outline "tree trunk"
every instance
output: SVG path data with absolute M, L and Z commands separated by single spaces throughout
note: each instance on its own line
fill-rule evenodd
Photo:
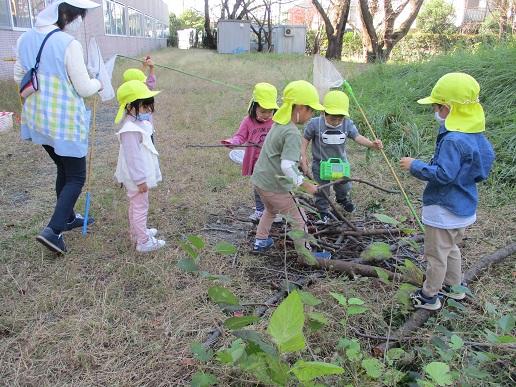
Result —
M 345 32 L 345 28 L 349 14 L 351 0 L 339 0 L 335 5 L 335 17 L 332 23 L 328 15 L 318 0 L 312 0 L 312 3 L 319 13 L 325 24 L 325 29 L 328 41 L 328 48 L 325 55 L 327 59 L 336 59 L 341 60 L 342 52 L 343 37 Z
M 209 0 L 204 0 L 204 12 L 205 16 L 204 27 L 205 31 L 204 44 L 205 47 L 211 49 L 216 49 L 216 45 L 215 40 L 213 34 L 211 30 L 210 22 L 209 9 Z

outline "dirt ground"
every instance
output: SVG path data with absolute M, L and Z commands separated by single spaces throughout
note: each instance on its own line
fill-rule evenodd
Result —
M 233 256 L 216 255 L 208 247 L 201 255 L 201 269 L 215 275 L 224 276 L 226 285 L 248 303 L 262 303 L 277 291 L 283 279 L 283 262 L 248 254 L 254 225 L 244 220 L 251 213 L 253 202 L 249 180 L 240 176 L 240 168 L 229 160 L 226 149 L 187 149 L 186 144 L 212 144 L 232 134 L 245 114 L 253 83 L 264 81 L 274 83 L 280 91 L 289 80 L 305 78 L 311 71 L 310 60 L 298 57 L 273 58 L 221 56 L 208 52 L 194 52 L 162 51 L 155 55 L 155 62 L 174 66 L 246 88 L 241 93 L 166 70 L 158 70 L 158 89 L 164 90 L 156 99 L 156 139 L 164 181 L 150 195 L 149 225 L 157 228 L 168 246 L 161 251 L 147 255 L 136 254 L 130 244 L 127 231 L 127 202 L 125 192 L 113 179 L 118 150 L 113 119 L 117 108 L 115 102 L 99 103 L 93 156 L 92 211 L 96 221 L 86 238 L 78 231 L 67 233 L 65 239 L 70 253 L 57 258 L 35 242 L 35 237 L 48 221 L 54 201 L 55 168 L 42 148 L 19 140 L 17 130 L 0 134 L 0 348 L 0 385 L 189 385 L 191 375 L 202 366 L 191 359 L 190 342 L 203 342 L 214 327 L 220 326 L 226 315 L 206 297 L 213 280 L 181 271 L 176 264 L 185 254 L 177 242 L 188 235 L 202 235 L 210 247 L 223 239 L 235 244 L 239 251 Z M 463 253 L 465 268 L 485 254 L 514 241 L 516 218 L 515 203 L 500 207 L 483 185 L 477 222 L 468 230 Z M 325 312 L 335 314 L 328 295 L 331 290 L 361 297 L 374 307 L 372 313 L 356 321 L 363 331 L 384 334 L 389 324 L 385 317 L 395 290 L 364 278 L 351 279 L 327 273 L 308 288 L 325 302 Z M 490 270 L 472 288 L 481 306 L 488 300 L 502 311 L 515 311 L 514 281 L 516 269 L 513 259 Z M 410 216 L 400 197 L 392 197 L 357 183 L 352 190 L 358 208 L 355 218 L 367 212 L 378 211 L 395 217 Z M 393 189 L 395 185 L 379 155 L 366 158 L 364 149 L 350 143 L 349 152 L 354 175 Z M 254 381 L 221 366 L 214 365 L 203 368 L 217 375 L 223 385 L 255 385 Z M 328 355 L 337 335 L 343 335 L 334 325 L 327 333 L 312 338 L 320 360 Z M 464 335 L 481 325 L 486 313 L 481 309 L 471 311 L 457 327 Z M 401 174 L 411 196 L 418 206 L 423 184 Z M 114 80 L 115 85 L 119 84 L 121 71 L 135 63 L 119 62 Z M 288 268 L 292 274 L 307 275 L 308 271 L 289 261 Z M 342 63 L 342 70 L 349 77 L 361 69 Z M 216 349 L 232 340 L 228 333 L 215 345 Z M 83 211 L 82 197 L 76 210 Z

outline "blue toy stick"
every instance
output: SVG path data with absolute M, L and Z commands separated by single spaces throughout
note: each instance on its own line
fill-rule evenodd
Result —
M 94 145 L 96 126 L 96 116 L 97 96 L 95 96 L 93 101 L 92 118 L 92 125 L 91 142 L 90 151 L 88 157 L 88 163 L 86 181 L 86 195 L 85 199 L 84 220 L 82 231 L 82 235 L 85 236 L 87 233 L 88 224 L 90 208 L 91 201 L 90 186 L 92 166 L 93 153 L 94 149 Z
M 84 221 L 82 229 L 82 234 L 84 237 L 87 233 L 88 223 L 89 216 L 90 202 L 90 191 L 86 192 L 85 202 L 84 217 Z

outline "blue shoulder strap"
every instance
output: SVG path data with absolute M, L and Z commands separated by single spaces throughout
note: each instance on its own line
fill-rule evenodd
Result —
M 58 29 L 57 27 L 56 29 L 47 34 L 44 39 L 41 45 L 38 53 L 36 58 L 36 62 L 34 68 L 35 69 L 37 70 L 38 69 L 41 56 L 43 48 L 44 48 L 45 44 L 50 36 L 56 32 L 60 31 L 59 27 Z

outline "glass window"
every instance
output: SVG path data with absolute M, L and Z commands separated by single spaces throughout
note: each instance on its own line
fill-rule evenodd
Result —
M 126 35 L 126 27 L 125 6 L 119 3 L 109 0 L 104 0 L 104 15 L 105 33 L 113 35 Z
M 31 16 L 30 9 L 29 0 L 10 0 L 11 4 L 11 12 L 13 23 L 13 27 L 22 28 L 31 28 L 32 25 L 31 20 Z
M 36 17 L 39 13 L 40 12 L 45 8 L 46 4 L 49 1 L 41 0 L 31 0 L 32 13 L 33 21 L 35 24 Z
M 145 37 L 152 38 L 154 34 L 154 23 L 152 18 L 148 16 L 145 16 Z
M 7 0 L 0 0 L 0 27 L 11 27 L 9 6 Z
M 131 8 L 128 8 L 128 21 L 129 35 L 132 36 L 143 36 L 143 15 L 139 12 Z

